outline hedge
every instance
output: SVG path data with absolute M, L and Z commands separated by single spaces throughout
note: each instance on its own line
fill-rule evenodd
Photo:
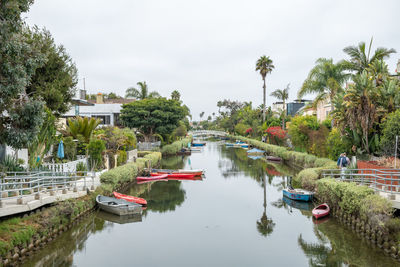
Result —
M 356 216 L 368 221 L 372 225 L 381 229 L 388 230 L 392 215 L 394 210 L 390 201 L 374 193 L 374 190 L 366 186 L 357 185 L 356 183 L 351 183 L 338 181 L 332 178 L 324 178 L 317 181 L 317 198 L 323 202 L 325 202 L 332 207 L 340 207 L 343 212 L 347 214 Z
M 315 182 L 319 179 L 323 169 L 333 169 L 337 168 L 336 162 L 327 158 L 319 158 L 314 155 L 309 154 L 300 152 L 292 151 L 288 150 L 287 148 L 269 144 L 253 139 L 248 138 L 240 136 L 228 136 L 233 139 L 237 139 L 264 150 L 268 153 L 282 158 L 283 160 L 291 162 L 295 164 L 304 168 L 294 179 L 298 183 L 303 187 L 311 190 L 315 189 L 316 184 Z
M 176 141 L 171 144 L 163 146 L 161 150 L 163 156 L 164 155 L 168 156 L 171 155 L 176 155 L 176 153 L 180 151 L 183 147 L 188 147 L 188 143 L 191 143 L 192 139 L 192 137 L 190 136 L 178 141 Z

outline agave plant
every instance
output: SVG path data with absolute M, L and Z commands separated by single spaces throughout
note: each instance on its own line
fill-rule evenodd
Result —
M 84 117 L 84 118 L 77 116 L 79 117 L 77 117 L 73 119 L 68 119 L 68 125 L 66 131 L 65 130 L 66 135 L 72 136 L 76 139 L 80 136 L 82 136 L 85 143 L 89 143 L 93 132 L 96 127 L 101 123 L 100 119 Z

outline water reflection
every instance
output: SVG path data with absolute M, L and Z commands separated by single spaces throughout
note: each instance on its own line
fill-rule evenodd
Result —
M 264 175 L 263 179 L 264 197 L 264 201 L 263 205 L 264 209 L 263 214 L 260 219 L 256 224 L 257 224 L 257 229 L 260 234 L 266 237 L 266 236 L 270 235 L 273 231 L 275 224 L 272 220 L 273 219 L 268 219 L 267 215 L 266 214 L 267 201 L 266 200 L 266 180 Z
M 137 222 L 141 222 L 142 220 L 142 215 L 143 214 L 139 213 L 128 215 L 120 216 L 112 214 L 107 212 L 101 211 L 100 210 L 97 214 L 97 217 L 110 222 L 121 224 L 132 223 Z

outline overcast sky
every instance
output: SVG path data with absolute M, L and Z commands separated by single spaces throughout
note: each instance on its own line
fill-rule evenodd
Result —
M 345 58 L 344 47 L 374 38 L 373 49 L 379 46 L 394 48 L 399 52 L 388 59 L 389 71 L 394 72 L 397 61 L 400 57 L 400 33 L 399 0 L 382 0 L 378 1 L 362 0 L 269 0 L 251 1 L 217 0 L 209 1 L 169 0 L 158 1 L 152 0 L 36 0 L 26 15 L 28 24 L 48 28 L 58 44 L 63 44 L 75 62 L 79 72 L 79 88 L 83 88 L 83 77 L 85 77 L 88 93 L 113 92 L 123 96 L 127 87 L 136 86 L 137 81 L 146 81 L 150 89 L 158 91 L 162 96 L 169 96 L 175 88 L 181 93 L 182 99 L 190 108 L 194 119 L 198 120 L 200 111 L 205 111 L 206 117 L 217 110 L 216 104 L 218 100 L 228 99 L 253 102 L 254 107 L 262 103 L 262 78 L 255 70 L 255 62 L 262 55 L 270 56 L 276 68 L 267 78 L 267 106 L 278 100 L 268 96 L 273 90 L 291 85 L 289 100 L 295 100 L 298 90 L 318 57 L 332 58 L 336 61 Z

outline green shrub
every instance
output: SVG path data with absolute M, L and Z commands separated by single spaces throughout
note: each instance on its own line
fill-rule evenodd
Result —
M 300 184 L 303 188 L 311 190 L 314 190 L 316 185 L 316 181 L 319 179 L 322 169 L 320 168 L 310 168 L 300 171 L 298 174 L 294 179 L 295 179 L 296 183 Z
M 162 155 L 174 155 L 184 147 L 188 147 L 188 144 L 191 142 L 192 138 L 190 137 L 189 137 L 182 139 L 183 140 L 176 141 L 171 144 L 163 146 L 161 150 Z
M 394 151 L 396 136 L 400 135 L 400 111 L 399 109 L 394 112 L 387 115 L 386 120 L 382 123 L 381 128 L 383 129 L 382 133 L 382 137 L 380 142 L 380 146 L 382 153 L 392 156 Z
M 349 140 L 348 139 L 343 137 L 338 128 L 333 128 L 331 132 L 329 134 L 327 138 L 327 143 L 326 141 L 328 157 L 333 160 L 337 159 L 341 153 L 345 152 L 350 153 L 351 148 L 351 144 Z
M 120 150 L 119 152 L 118 150 L 117 166 L 120 166 L 126 163 L 127 159 L 127 152 L 123 150 Z
M 89 143 L 88 148 L 89 159 L 90 165 L 92 169 L 97 169 L 97 168 L 102 166 L 103 164 L 103 159 L 102 154 L 105 149 L 106 149 L 104 141 L 99 139 L 91 139 Z
M 14 172 L 23 171 L 24 169 L 17 160 L 13 157 L 9 155 L 7 155 L 4 159 L 4 160 L 0 162 L 1 167 L 0 168 L 1 169 L 5 172 Z
M 73 136 L 63 137 L 64 151 L 65 158 L 72 161 L 76 159 L 77 149 L 77 143 L 73 141 Z

